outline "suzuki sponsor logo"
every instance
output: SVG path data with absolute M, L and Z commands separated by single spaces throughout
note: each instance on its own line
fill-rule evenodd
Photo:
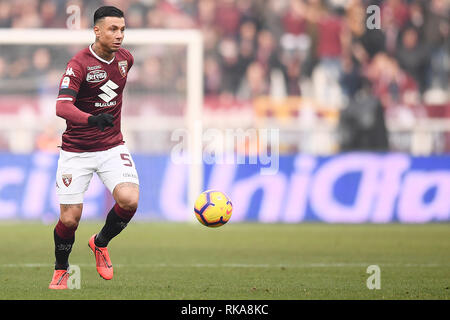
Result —
M 112 102 L 107 102 L 103 103 L 97 102 L 94 104 L 96 108 L 97 107 L 107 107 L 114 106 L 116 105 L 116 101 L 110 101 Z
M 114 90 L 119 88 L 119 86 L 111 80 L 107 80 L 109 81 L 107 82 L 99 88 L 103 93 L 98 95 L 98 97 L 99 97 L 107 103 L 108 103 L 118 95 Z

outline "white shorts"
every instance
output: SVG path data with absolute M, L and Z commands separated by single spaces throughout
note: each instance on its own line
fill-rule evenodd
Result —
M 116 185 L 125 182 L 131 182 L 139 185 L 139 180 L 135 165 L 129 152 L 125 145 L 120 145 L 113 148 L 103 151 L 77 153 L 60 150 L 60 154 L 56 176 L 56 189 L 60 204 L 76 204 L 83 203 L 83 198 L 94 172 L 96 172 L 103 183 L 109 190 L 112 194 Z

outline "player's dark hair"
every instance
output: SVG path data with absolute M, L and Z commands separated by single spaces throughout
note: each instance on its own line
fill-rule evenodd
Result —
M 95 11 L 94 16 L 94 25 L 96 25 L 97 21 L 106 17 L 117 17 L 121 18 L 125 16 L 124 15 L 123 12 L 119 9 L 113 6 L 102 6 Z

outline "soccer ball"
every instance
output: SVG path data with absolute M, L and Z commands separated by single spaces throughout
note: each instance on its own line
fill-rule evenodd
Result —
M 227 223 L 231 217 L 232 213 L 232 204 L 230 199 L 223 193 L 219 191 L 213 190 L 208 190 L 201 193 L 197 199 L 194 205 L 194 209 L 195 215 L 200 223 L 208 227 L 219 227 Z

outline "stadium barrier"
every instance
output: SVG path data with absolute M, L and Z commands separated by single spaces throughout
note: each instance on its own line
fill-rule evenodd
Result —
M 204 165 L 204 189 L 219 189 L 232 198 L 234 208 L 232 222 L 255 221 L 266 223 L 295 223 L 313 221 L 332 223 L 421 223 L 450 221 L 450 156 L 446 155 L 423 157 L 415 157 L 398 153 L 372 153 L 354 152 L 325 157 L 319 157 L 301 154 L 280 156 L 277 174 L 259 174 L 263 165 L 244 159 L 248 162 Z M 58 154 L 37 152 L 24 155 L 0 153 L 0 220 L 38 220 L 49 223 L 57 220 L 59 207 L 55 189 L 55 176 Z M 135 154 L 134 159 L 140 176 L 141 194 L 139 209 L 135 219 L 150 221 L 194 221 L 192 205 L 187 203 L 188 165 L 172 162 L 169 155 L 145 155 Z M 95 174 L 85 195 L 83 219 L 103 219 L 114 200 Z

